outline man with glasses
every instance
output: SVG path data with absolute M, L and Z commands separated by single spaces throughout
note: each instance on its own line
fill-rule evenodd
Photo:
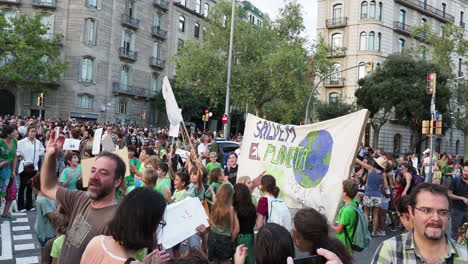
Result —
M 380 245 L 375 254 L 372 263 L 401 263 L 405 264 L 420 263 L 426 263 L 430 264 L 441 263 L 448 263 L 457 264 L 468 263 L 468 252 L 467 248 L 457 243 L 445 234 L 447 227 L 450 214 L 450 202 L 445 188 L 436 184 L 423 183 L 419 185 L 412 191 L 408 208 L 410 218 L 414 225 L 413 230 L 405 234 L 396 236 L 385 241 Z

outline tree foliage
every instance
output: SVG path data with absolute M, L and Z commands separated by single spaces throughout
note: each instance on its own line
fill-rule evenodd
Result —
M 352 105 L 339 101 L 339 102 L 328 103 L 322 102 L 318 103 L 317 109 L 318 117 L 320 121 L 323 121 L 339 117 L 345 115 L 349 114 L 355 110 L 355 107 Z
M 232 105 L 249 105 L 253 106 L 257 115 L 264 114 L 275 117 L 277 122 L 290 121 L 297 122 L 301 117 L 292 118 L 291 114 L 299 109 L 304 109 L 304 96 L 307 92 L 307 76 L 310 70 L 307 64 L 307 51 L 303 48 L 305 41 L 300 35 L 304 29 L 300 5 L 296 3 L 288 3 L 286 7 L 281 11 L 279 19 L 273 22 L 267 16 L 260 27 L 254 26 L 246 21 L 244 10 L 237 8 L 235 19 L 234 41 L 231 90 Z M 177 72 L 176 87 L 193 91 L 193 95 L 206 97 L 208 106 L 212 108 L 218 108 L 224 105 L 225 100 L 230 30 L 231 4 L 227 2 L 220 2 L 210 11 L 209 20 L 203 35 L 203 42 L 193 41 L 187 41 L 176 57 L 177 65 Z M 277 111 L 273 105 L 282 105 L 285 116 L 275 115 Z
M 60 57 L 60 48 L 61 38 L 59 34 L 49 38 L 45 37 L 48 31 L 48 26 L 41 24 L 41 15 L 39 14 L 32 17 L 24 15 L 12 19 L 8 22 L 3 15 L 0 15 L 0 85 L 5 86 L 11 86 L 23 89 L 32 88 L 45 91 L 50 84 L 58 82 L 65 70 L 66 64 Z
M 450 91 L 446 82 L 448 76 L 444 74 L 438 65 L 422 60 L 418 60 L 409 56 L 401 55 L 389 55 L 382 67 L 378 67 L 375 72 L 360 80 L 360 87 L 356 91 L 357 104 L 370 110 L 373 119 L 374 125 L 384 124 L 390 117 L 393 112 L 401 124 L 409 126 L 415 135 L 420 135 L 421 131 L 421 120 L 430 120 L 430 111 L 431 95 L 426 94 L 426 77 L 428 73 L 435 72 L 438 74 L 437 83 L 436 104 L 436 108 L 440 113 L 445 114 L 450 100 Z

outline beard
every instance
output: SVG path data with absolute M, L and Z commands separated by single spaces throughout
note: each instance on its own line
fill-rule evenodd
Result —
M 445 233 L 443 229 L 442 230 L 442 225 L 438 224 L 432 224 L 433 228 L 435 227 L 440 229 L 438 230 L 440 231 L 435 230 L 433 231 L 429 231 L 426 229 L 430 226 L 427 226 L 425 231 L 424 232 L 424 236 L 428 239 L 433 241 L 437 241 L 443 238 Z
M 87 193 L 88 197 L 92 200 L 99 200 L 111 193 L 113 191 L 114 181 L 111 185 L 103 187 L 99 181 L 92 179 L 90 179 L 89 182 L 89 186 L 94 185 L 94 186 L 96 189 L 97 190 L 93 191 L 88 187 Z

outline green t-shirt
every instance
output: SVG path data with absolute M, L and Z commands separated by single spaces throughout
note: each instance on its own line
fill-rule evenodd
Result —
M 169 189 L 170 191 L 171 186 L 171 182 L 167 178 L 159 179 L 159 177 L 154 188 L 153 189 L 157 191 L 164 196 L 164 192 L 162 191 L 165 189 Z
M 47 217 L 47 214 L 55 212 L 57 205 L 57 203 L 53 200 L 41 195 L 37 195 L 36 206 L 37 213 L 34 227 L 38 238 L 44 241 L 48 239 L 52 238 L 56 236 L 55 230 Z
M 218 183 L 211 183 L 210 186 L 213 190 L 215 194 L 217 193 L 221 185 L 226 184 L 230 184 L 232 187 L 232 184 L 228 181 L 221 181 Z M 208 190 L 206 190 L 205 193 L 205 197 L 209 199 L 210 200 L 212 200 L 212 196 L 210 191 Z
M 54 240 L 51 253 L 50 254 L 51 257 L 55 258 L 59 258 L 59 257 L 61 253 L 62 246 L 64 242 L 65 235 L 61 235 Z
M 352 245 L 351 243 L 354 237 L 357 217 L 357 213 L 352 208 L 346 207 L 347 203 L 344 207 L 342 207 L 339 213 L 338 223 L 345 225 L 340 233 L 336 234 L 336 238 L 342 242 L 346 247 L 348 251 L 352 254 L 353 253 L 352 249 Z M 357 200 L 353 199 L 350 203 L 356 207 L 358 207 Z M 346 233 L 347 235 L 349 237 L 346 237 Z
M 77 190 L 76 184 L 78 180 L 79 174 L 81 174 L 82 169 L 80 164 L 78 167 L 74 169 L 71 173 L 72 174 L 72 178 L 71 180 L 65 188 L 72 190 Z M 71 169 L 70 167 L 66 167 L 62 172 L 59 182 L 63 183 L 66 182 L 69 176 Z
M 126 183 L 127 187 L 135 184 L 134 179 L 134 173 L 130 173 L 130 175 L 125 178 Z M 140 170 L 141 165 L 139 159 L 135 158 L 134 159 L 130 159 L 129 162 L 130 165 L 134 165 L 138 171 L 139 170 Z
M 175 204 L 176 201 L 177 202 L 178 202 L 186 198 L 187 194 L 186 190 L 184 189 L 180 191 L 178 190 L 175 191 L 171 198 Z
M 137 168 L 140 173 L 143 174 L 145 170 L 145 164 L 146 163 L 142 162 L 141 161 L 140 166 L 141 167 Z
M 207 164 L 206 167 L 208 175 L 210 175 L 211 171 L 216 168 L 220 168 L 222 167 L 220 163 L 219 162 L 213 163 L 211 163 L 211 162 Z

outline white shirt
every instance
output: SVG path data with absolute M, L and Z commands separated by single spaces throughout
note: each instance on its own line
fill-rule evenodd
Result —
M 34 143 L 28 138 L 24 138 L 18 142 L 17 150 L 17 154 L 23 155 L 24 159 L 19 163 L 18 172 L 21 173 L 24 169 L 24 163 L 33 163 L 34 161 L 35 170 L 38 170 L 38 164 L 40 157 L 44 155 L 45 151 L 45 149 L 43 145 L 39 140 L 35 139 L 34 138 Z M 34 144 L 35 146 L 35 152 L 34 149 Z
M 429 156 L 425 157 L 424 156 L 423 164 L 428 164 L 428 165 L 424 167 L 424 172 L 425 170 L 426 175 L 429 174 L 429 165 L 431 162 L 431 160 Z
M 208 145 L 204 144 L 205 143 L 200 143 L 198 147 L 198 155 L 200 155 L 201 157 L 202 153 L 203 153 L 208 156 Z M 206 159 L 203 159 L 202 162 L 202 163 L 205 167 L 206 163 Z

